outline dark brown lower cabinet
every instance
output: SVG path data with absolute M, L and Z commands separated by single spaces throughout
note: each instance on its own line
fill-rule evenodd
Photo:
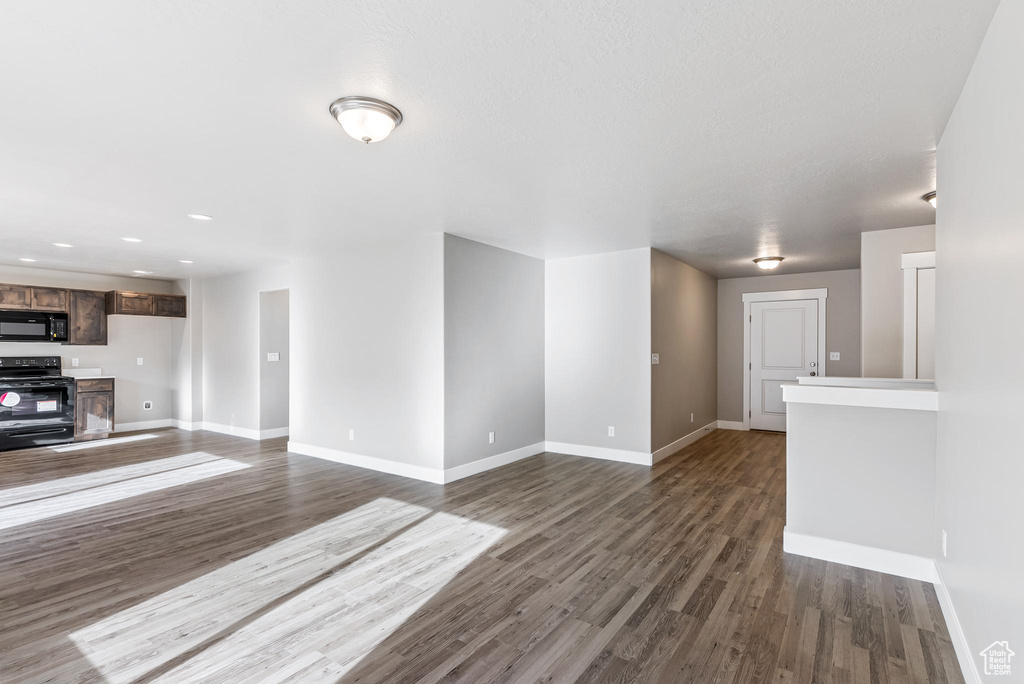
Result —
M 110 378 L 97 378 L 93 379 L 81 379 L 76 382 L 75 435 L 76 442 L 108 437 L 114 429 L 114 380 Z

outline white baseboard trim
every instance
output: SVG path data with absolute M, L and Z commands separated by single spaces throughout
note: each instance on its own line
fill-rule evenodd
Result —
M 202 429 L 201 422 L 194 423 L 189 421 L 179 420 L 174 420 L 174 427 L 184 430 L 189 431 L 193 431 Z
M 652 465 L 652 457 L 651 453 L 574 444 L 558 442 L 546 441 L 544 450 L 548 452 L 622 462 L 648 466 Z
M 289 427 L 285 427 L 261 430 L 259 433 L 259 439 L 262 440 L 289 436 Z
M 516 449 L 444 470 L 443 478 L 445 484 L 490 470 L 545 452 L 545 441 Z
M 115 433 L 173 427 L 176 427 L 176 420 L 168 418 L 146 421 L 142 421 L 123 423 L 115 423 L 114 430 Z
M 256 440 L 260 440 L 260 431 L 253 429 L 202 421 L 197 429 L 235 436 Z
M 441 469 L 430 468 L 403 463 L 375 457 L 367 456 L 299 442 L 288 441 L 286 450 L 295 453 L 394 475 L 416 479 L 437 484 L 443 484 L 445 480 L 445 471 Z
M 784 528 L 783 535 L 783 548 L 785 552 L 922 581 L 935 582 L 936 578 L 935 564 L 933 559 L 882 549 L 792 532 Z
M 652 464 L 660 461 L 676 453 L 699 439 L 713 430 L 717 428 L 717 420 L 695 431 L 694 431 L 662 448 L 655 451 L 652 455 Z
M 960 623 L 947 588 L 936 563 L 935 568 L 935 589 L 960 666 L 964 681 L 968 684 L 982 684 L 982 679 Z
M 717 420 L 717 426 L 719 429 L 736 430 L 745 430 L 747 429 L 744 425 L 743 421 L 731 421 Z

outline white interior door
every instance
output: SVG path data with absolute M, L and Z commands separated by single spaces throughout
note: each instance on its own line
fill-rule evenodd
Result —
M 799 375 L 818 375 L 818 300 L 751 302 L 750 339 L 750 429 L 786 431 L 786 407 L 782 397 L 782 384 L 795 382 Z

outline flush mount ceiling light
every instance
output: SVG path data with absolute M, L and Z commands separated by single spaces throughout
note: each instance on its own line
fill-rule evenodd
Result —
M 19 257 L 19 261 L 26 262 L 36 262 L 36 259 L 24 257 L 20 258 Z
M 187 217 L 194 220 L 205 221 L 209 221 L 213 220 L 213 217 L 205 214 L 193 213 L 189 213 L 191 214 L 187 214 Z
M 58 242 L 56 243 L 52 243 L 53 245 L 54 246 L 62 248 L 69 248 L 73 247 L 73 245 L 66 243 L 62 243 Z
M 752 261 L 761 269 L 766 270 L 771 270 L 777 268 L 783 260 L 783 257 L 775 256 L 765 257 L 756 258 Z
M 195 263 L 191 260 L 187 260 L 181 259 L 180 258 L 179 263 L 186 264 L 191 264 Z
M 153 273 L 151 271 L 141 270 L 133 270 L 133 273 L 135 274 L 144 275 Z
M 404 120 L 401 112 L 391 104 L 374 98 L 363 96 L 348 96 L 339 99 L 331 104 L 329 110 L 331 114 L 351 137 L 365 143 L 378 142 L 386 138 Z
M 122 237 L 121 239 L 126 242 L 133 243 L 141 243 L 142 241 L 143 240 L 137 238 L 131 237 Z
M 934 209 L 936 206 L 936 202 L 937 192 L 933 191 L 923 195 L 922 199 L 930 204 Z

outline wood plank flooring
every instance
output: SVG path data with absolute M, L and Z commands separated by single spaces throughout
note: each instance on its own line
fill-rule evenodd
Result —
M 784 436 L 769 433 L 717 431 L 652 468 L 547 453 L 442 487 L 286 453 L 283 439 L 260 443 L 211 433 L 162 430 L 130 442 L 99 442 L 67 451 L 46 449 L 0 453 L 0 682 L 431 682 L 962 682 L 932 585 L 782 553 L 785 501 Z

